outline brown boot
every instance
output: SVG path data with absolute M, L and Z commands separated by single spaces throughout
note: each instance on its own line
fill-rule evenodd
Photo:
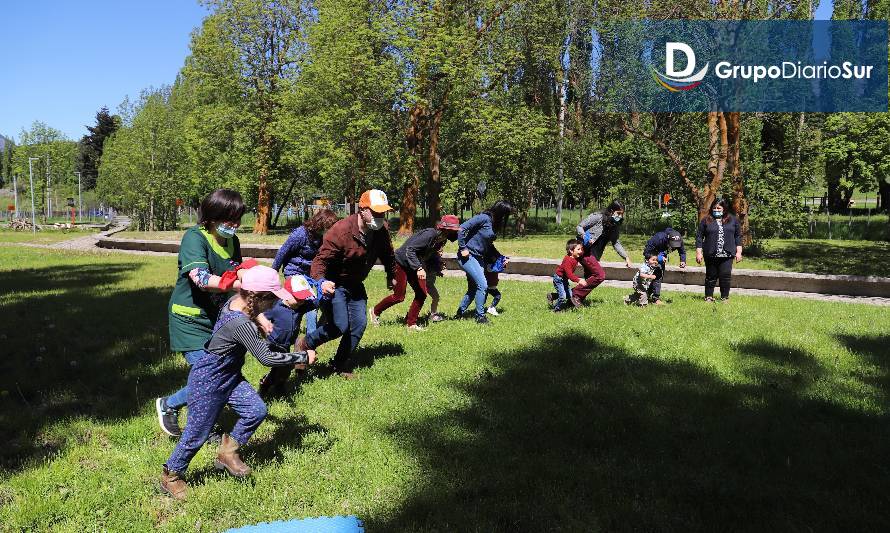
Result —
M 160 490 L 173 498 L 181 501 L 186 499 L 187 484 L 183 481 L 178 473 L 170 470 L 165 466 L 164 466 L 160 484 Z
M 243 462 L 237 452 L 239 445 L 230 435 L 224 434 L 219 447 L 217 457 L 214 464 L 217 469 L 224 469 L 231 475 L 237 477 L 246 477 L 251 473 L 251 469 Z

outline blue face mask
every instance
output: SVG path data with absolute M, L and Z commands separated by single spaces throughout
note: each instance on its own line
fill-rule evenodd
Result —
M 623 217 L 621 215 L 613 214 L 612 217 L 613 221 L 616 222 L 616 223 L 621 221 Z
M 216 228 L 216 233 L 225 238 L 231 238 L 235 236 L 237 228 L 231 225 L 225 224 L 219 224 Z
M 722 218 L 723 214 L 723 211 L 719 211 L 715 210 L 711 212 L 714 218 Z

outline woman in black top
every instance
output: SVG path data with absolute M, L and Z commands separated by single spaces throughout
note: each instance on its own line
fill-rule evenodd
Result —
M 710 208 L 709 214 L 700 221 L 696 234 L 696 260 L 699 265 L 704 261 L 706 269 L 705 286 L 705 301 L 713 301 L 714 286 L 719 282 L 721 300 L 728 300 L 730 291 L 733 258 L 737 262 L 742 261 L 742 252 L 741 229 L 738 219 L 730 214 L 725 200 L 715 199 Z

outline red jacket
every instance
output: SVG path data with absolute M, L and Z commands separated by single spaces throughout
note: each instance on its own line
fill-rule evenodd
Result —
M 556 275 L 564 279 L 567 278 L 574 282 L 578 282 L 580 278 L 575 275 L 574 271 L 578 264 L 578 260 L 566 254 L 561 264 L 556 268 Z
M 394 254 L 388 227 L 369 233 L 371 244 L 368 248 L 365 236 L 358 228 L 358 214 L 353 214 L 335 223 L 325 234 L 320 248 L 313 260 L 310 272 L 312 278 L 319 280 L 325 279 L 334 282 L 337 286 L 353 287 L 361 285 L 378 259 L 383 265 L 390 280 L 393 276 L 394 264 Z

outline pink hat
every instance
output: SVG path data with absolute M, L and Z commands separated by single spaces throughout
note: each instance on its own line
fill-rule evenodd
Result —
M 271 292 L 280 299 L 286 300 L 293 299 L 291 293 L 284 289 L 280 282 L 279 276 L 277 271 L 267 266 L 262 265 L 258 265 L 244 271 L 243 277 L 241 279 L 241 289 L 253 292 Z

